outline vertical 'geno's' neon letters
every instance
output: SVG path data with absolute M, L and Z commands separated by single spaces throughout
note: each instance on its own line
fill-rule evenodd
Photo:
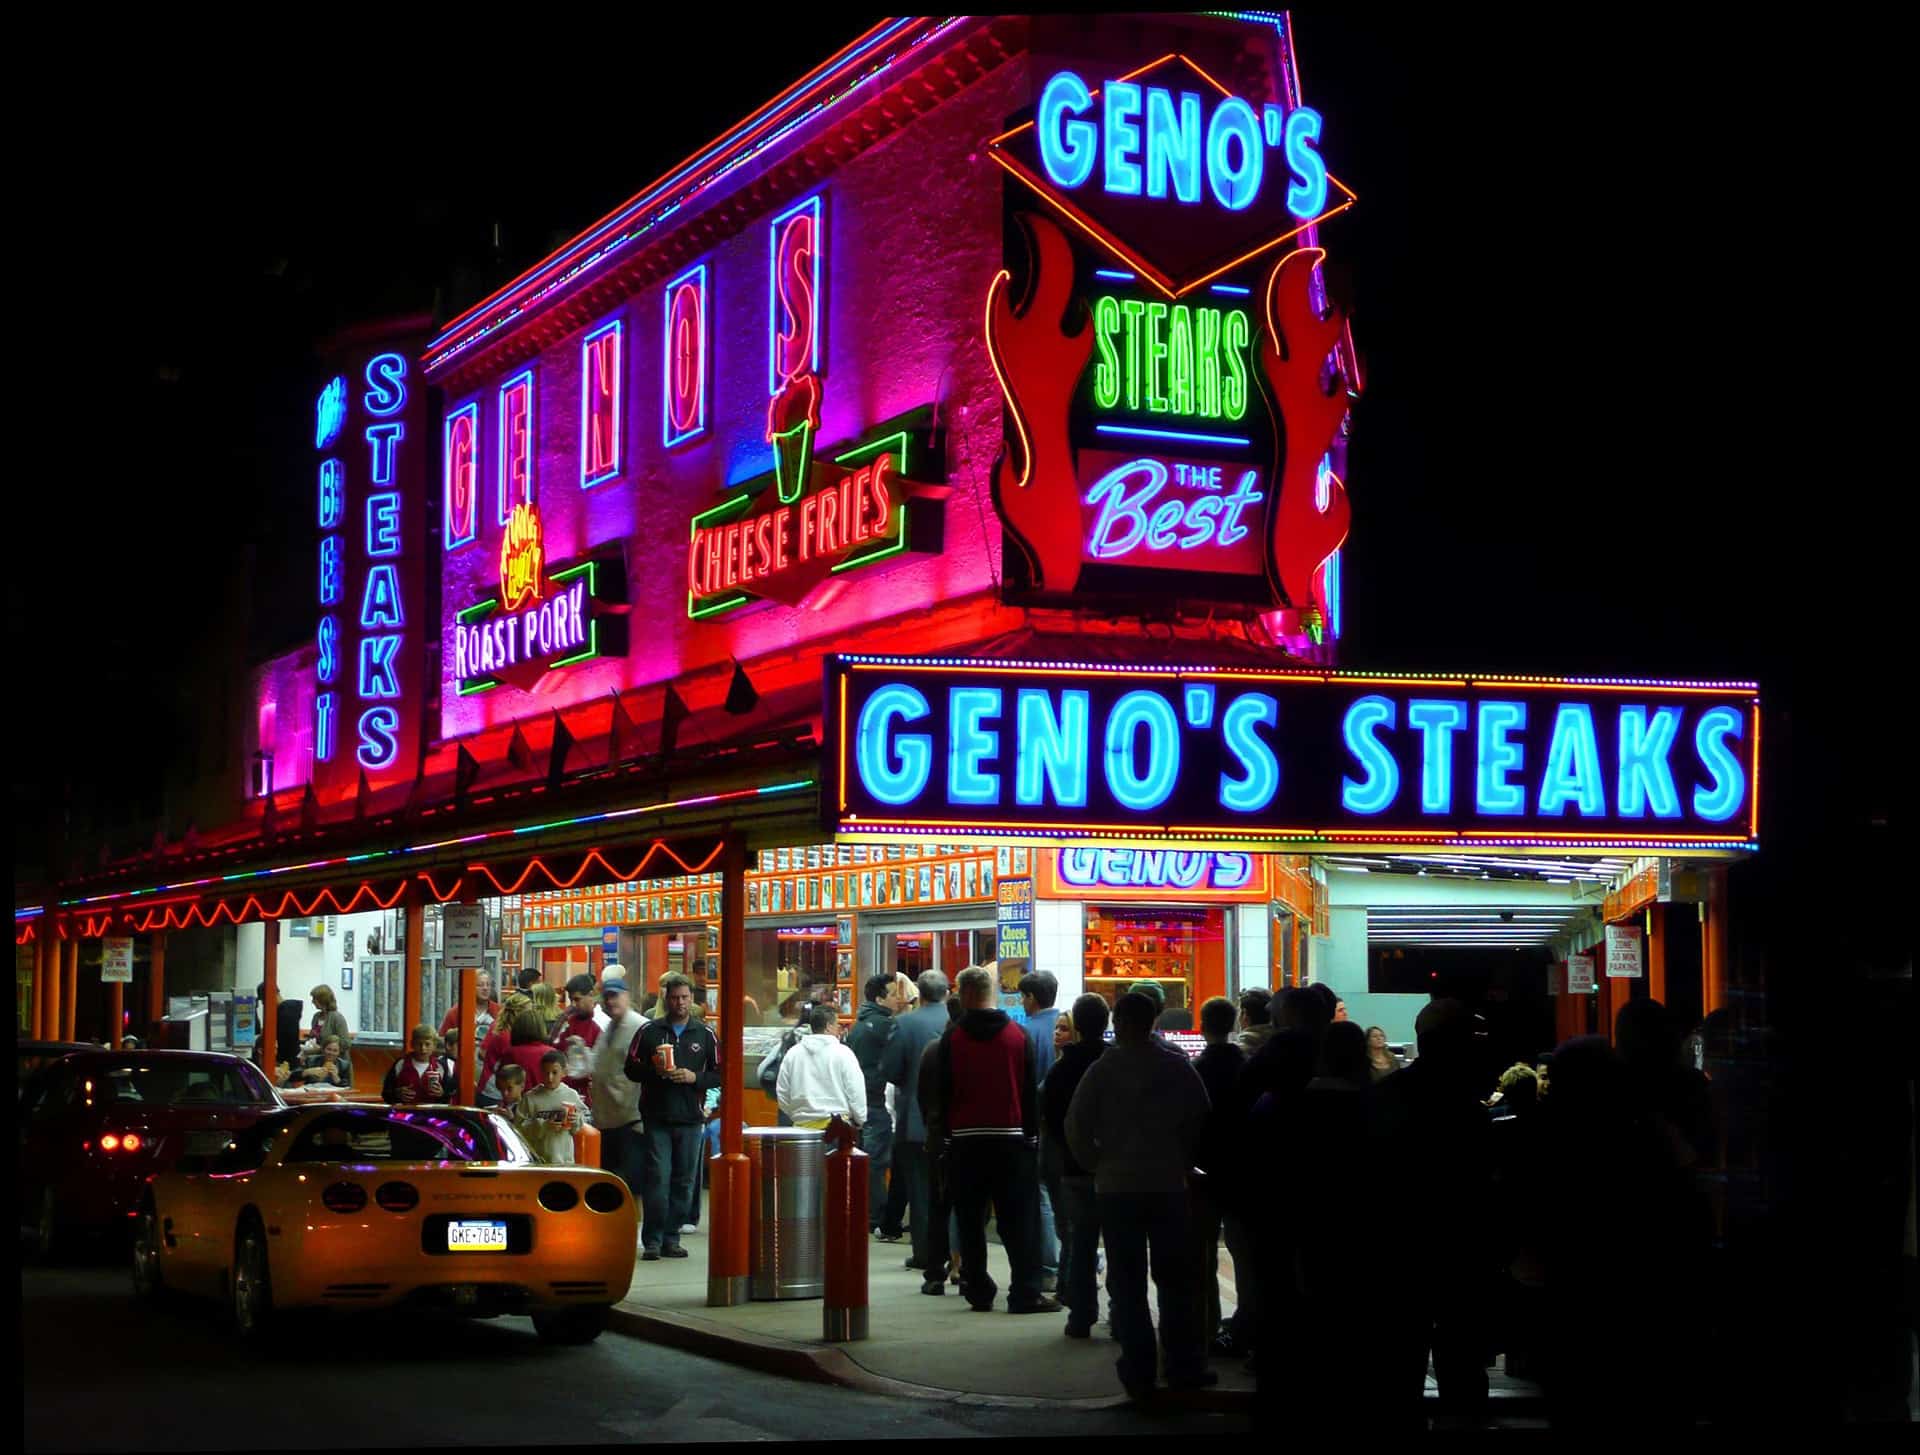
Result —
M 1117 80 L 1105 83 L 1097 104 L 1088 83 L 1071 70 L 1051 75 L 1040 95 L 1034 123 L 1042 168 L 1056 185 L 1070 191 L 1086 185 L 1099 165 L 1102 190 L 1112 195 L 1172 199 L 1181 206 L 1201 203 L 1201 173 L 1214 200 L 1228 211 L 1243 211 L 1256 202 L 1266 176 L 1266 149 L 1280 149 L 1290 177 L 1284 198 L 1288 213 L 1304 221 L 1313 218 L 1326 204 L 1328 177 L 1318 150 L 1323 118 L 1309 107 L 1288 110 L 1269 102 L 1258 110 L 1248 101 Z M 1204 102 L 1213 102 L 1212 116 L 1204 116 Z
M 1618 813 L 1624 817 L 1639 818 L 1645 815 L 1650 804 L 1655 817 L 1671 818 L 1680 816 L 1681 808 L 1668 758 L 1681 722 L 1681 710 L 1667 706 L 1655 710 L 1650 727 L 1647 707 L 1638 705 L 1620 708 L 1618 740 Z
M 447 548 L 452 548 L 473 541 L 477 533 L 477 463 L 478 405 L 475 401 L 449 415 L 446 420 L 443 462 L 443 499 Z
M 882 802 L 895 805 L 909 803 L 925 789 L 930 773 L 932 753 L 931 738 L 924 733 L 894 735 L 891 730 L 892 719 L 915 721 L 930 715 L 927 700 L 919 691 L 905 685 L 890 685 L 877 690 L 863 706 L 858 721 L 855 750 L 860 777 L 870 793 Z
M 704 263 L 691 269 L 668 284 L 665 291 L 665 309 L 663 377 L 663 443 L 670 448 L 702 433 L 706 428 L 707 274 Z
M 1523 746 L 1508 741 L 1508 733 L 1524 729 L 1528 713 L 1525 702 L 1488 701 L 1478 704 L 1478 761 L 1476 800 L 1478 811 L 1484 814 L 1515 815 L 1525 811 L 1525 789 L 1507 780 L 1507 774 L 1520 766 L 1524 756 Z
M 1695 748 L 1702 764 L 1714 778 L 1713 787 L 1697 786 L 1693 793 L 1693 810 L 1701 817 L 1718 822 L 1732 817 L 1740 808 L 1746 796 L 1746 777 L 1739 758 L 1726 744 L 1727 737 L 1738 739 L 1743 736 L 1744 723 L 1742 714 L 1731 707 L 1717 707 L 1703 713 L 1695 728 Z
M 771 226 L 770 261 L 770 319 L 769 394 L 778 395 L 785 381 L 804 373 L 821 372 L 820 263 L 824 245 L 821 226 L 822 198 L 816 194 L 775 218 Z
M 1392 803 L 1399 790 L 1399 768 L 1392 754 L 1375 735 L 1380 727 L 1392 728 L 1395 724 L 1397 708 L 1391 700 L 1376 694 L 1357 699 L 1345 714 L 1343 735 L 1347 748 L 1359 765 L 1366 770 L 1367 777 L 1359 782 L 1347 776 L 1342 779 L 1342 804 L 1348 811 L 1369 815 L 1380 813 Z
M 534 500 L 532 452 L 534 438 L 533 411 L 533 373 L 528 369 L 501 387 L 499 397 L 500 416 L 499 423 L 500 457 L 498 497 L 498 523 L 505 525 L 510 518 L 513 505 L 520 503 L 532 504 Z
M 1016 701 L 1018 755 L 1016 759 L 1016 801 L 1026 806 L 1043 803 L 1043 777 L 1058 806 L 1085 807 L 1087 801 L 1090 694 L 1084 690 L 1066 690 L 1060 694 L 1060 713 L 1055 717 L 1048 692 L 1028 688 L 1019 690 Z
M 622 323 L 616 319 L 585 338 L 582 348 L 581 483 L 583 488 L 595 486 L 615 477 L 621 469 L 622 419 Z

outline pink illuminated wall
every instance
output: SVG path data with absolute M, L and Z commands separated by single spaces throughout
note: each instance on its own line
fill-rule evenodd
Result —
M 463 698 L 450 682 L 455 612 L 497 594 L 501 526 L 496 523 L 501 386 L 530 366 L 524 362 L 447 392 L 443 412 L 479 405 L 479 530 L 474 542 L 445 553 L 441 593 L 442 689 L 440 736 L 448 738 L 739 657 L 851 647 L 870 624 L 992 589 L 999 569 L 999 524 L 988 494 L 990 469 L 1001 442 L 1001 405 L 980 336 L 985 293 L 1001 261 L 1001 173 L 978 149 L 1028 97 L 1026 61 L 1007 63 L 804 193 L 790 197 L 705 253 L 711 368 L 706 432 L 669 450 L 663 443 L 664 275 L 533 360 L 533 483 L 550 567 L 624 541 L 627 553 L 632 648 L 627 655 L 560 669 L 539 695 L 509 685 Z M 895 416 L 938 401 L 947 431 L 946 547 L 939 555 L 905 555 L 832 581 L 798 608 L 758 603 L 703 623 L 687 616 L 685 573 L 690 517 L 715 503 L 724 487 L 767 472 L 772 458 L 764 438 L 768 397 L 768 219 L 812 190 L 824 193 L 826 218 L 824 395 L 819 443 L 824 449 L 853 441 Z M 617 317 L 623 326 L 623 465 L 617 477 L 583 490 L 581 483 L 582 343 Z

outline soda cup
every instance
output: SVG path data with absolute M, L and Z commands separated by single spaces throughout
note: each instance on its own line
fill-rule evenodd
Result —
M 674 1050 L 671 1043 L 664 1042 L 656 1048 L 654 1055 L 657 1067 L 664 1074 L 669 1074 L 675 1069 L 674 1060 Z

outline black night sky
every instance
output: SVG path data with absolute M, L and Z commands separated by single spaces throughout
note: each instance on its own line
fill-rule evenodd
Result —
M 1354 278 L 1354 328 L 1369 369 L 1350 472 L 1356 520 L 1346 555 L 1347 665 L 1757 677 L 1791 723 L 1768 790 L 1774 872 L 1811 871 L 1814 843 L 1878 844 L 1909 779 L 1892 761 L 1895 692 L 1863 684 L 1852 669 L 1907 660 L 1892 565 L 1910 537 L 1895 527 L 1891 478 L 1863 463 L 1857 443 L 1879 385 L 1848 343 L 1869 268 L 1858 242 L 1836 240 L 1851 195 L 1832 150 L 1781 119 L 1842 38 L 1582 11 L 1582 19 L 1340 7 L 1297 14 L 1306 97 L 1326 114 L 1324 153 L 1362 201 L 1322 239 Z M 165 763 L 192 750 L 204 688 L 181 669 L 228 612 L 242 610 L 254 655 L 285 649 L 306 629 L 311 342 L 335 323 L 411 308 L 451 315 L 597 217 L 866 27 L 866 18 L 740 24 L 725 60 L 684 66 L 660 58 L 714 53 L 711 27 L 633 31 L 588 52 L 533 46 L 525 55 L 438 34 L 307 32 L 264 65 L 229 70 L 180 33 L 131 38 L 97 56 L 98 142 L 32 156 L 26 182 L 44 198 L 52 276 L 24 284 L 47 349 L 38 382 L 57 422 L 45 472 L 13 497 L 30 512 L 10 572 L 17 861 L 40 861 L 48 816 L 64 801 L 151 820 Z

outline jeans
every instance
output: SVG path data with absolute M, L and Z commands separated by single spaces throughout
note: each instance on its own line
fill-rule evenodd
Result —
M 1089 1330 L 1098 1320 L 1098 1284 L 1097 1261 L 1101 1227 L 1093 1178 L 1084 1177 L 1062 1177 L 1060 1185 L 1060 1199 L 1056 1204 L 1062 1239 L 1064 1276 L 1061 1299 L 1069 1311 L 1068 1327 Z
M 893 1134 L 892 1120 L 884 1102 L 876 1103 L 870 1101 L 866 1108 L 866 1119 L 860 1129 L 860 1148 L 868 1154 L 869 1190 L 868 1228 L 881 1227 L 891 1232 L 898 1232 L 897 1222 L 890 1230 L 885 1227 L 884 1216 L 887 1200 L 887 1173 L 892 1164 Z
M 911 1234 L 911 1257 L 926 1268 L 928 1232 L 932 1216 L 931 1205 L 930 1167 L 927 1145 L 923 1142 L 896 1140 L 893 1149 L 893 1169 L 887 1210 L 882 1224 L 883 1230 L 890 1232 L 900 1226 L 900 1216 L 896 1204 L 907 1213 Z
M 1039 1252 L 1039 1187 L 1036 1149 L 1021 1136 L 957 1137 L 952 1146 L 953 1206 L 957 1217 L 962 1267 L 962 1292 L 972 1304 L 990 1306 L 998 1290 L 987 1270 L 985 1228 L 988 1202 L 993 1204 L 1011 1268 L 1010 1307 L 1035 1303 L 1042 1297 Z
M 1043 1277 L 1057 1278 L 1061 1261 L 1061 1247 L 1057 1232 L 1051 1181 L 1043 1175 L 1038 1180 L 1038 1212 L 1037 1219 L 1038 1251 Z
M 647 1166 L 647 1149 L 640 1122 L 636 1121 L 623 1126 L 601 1129 L 602 1164 L 605 1170 L 619 1177 L 626 1185 L 631 1195 L 637 1199 L 644 1198 Z
M 643 1242 L 646 1248 L 655 1250 L 679 1245 L 681 1226 L 690 1221 L 689 1204 L 696 1193 L 703 1134 L 701 1124 L 648 1124 L 645 1134 L 649 1163 L 645 1180 Z
M 1157 1296 L 1160 1344 L 1169 1380 L 1176 1383 L 1197 1379 L 1206 1369 L 1206 1347 L 1199 1321 L 1198 1262 L 1193 1215 L 1187 1188 L 1181 1186 L 1162 1189 L 1098 1190 L 1098 1212 L 1109 1258 L 1107 1281 L 1112 1326 L 1122 1348 L 1117 1367 L 1123 1386 L 1153 1385 L 1156 1371 L 1155 1331 L 1147 1300 L 1149 1270 Z

